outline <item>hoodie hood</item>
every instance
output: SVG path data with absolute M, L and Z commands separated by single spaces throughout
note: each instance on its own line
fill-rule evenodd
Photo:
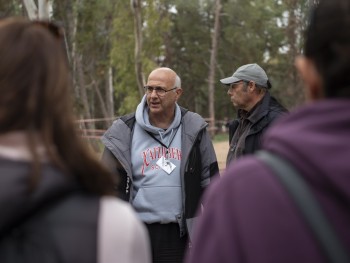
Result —
M 169 127 L 168 129 L 164 130 L 164 129 L 153 126 L 149 121 L 149 116 L 148 112 L 149 110 L 146 99 L 146 95 L 145 94 L 140 103 L 137 107 L 135 116 L 136 120 L 136 121 L 141 127 L 143 129 L 150 133 L 154 134 L 155 136 L 165 144 L 168 145 L 172 138 L 175 134 L 181 123 L 181 112 L 180 108 L 177 103 L 175 109 L 175 116 L 173 121 Z
M 350 193 L 348 189 L 350 183 L 350 100 L 346 99 L 333 99 L 313 103 L 300 108 L 292 113 L 283 117 L 276 121 L 266 133 L 262 142 L 262 148 L 278 154 L 291 162 L 297 169 L 309 182 L 317 187 L 321 187 L 330 191 L 336 190 L 347 196 L 346 199 L 350 201 Z

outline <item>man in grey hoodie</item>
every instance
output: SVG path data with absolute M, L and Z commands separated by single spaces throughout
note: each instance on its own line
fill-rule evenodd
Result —
M 218 173 L 218 167 L 216 157 L 212 143 L 206 130 L 207 124 L 202 117 L 179 106 L 177 102 L 183 92 L 179 76 L 171 68 L 156 68 L 150 73 L 145 90 L 145 94 L 137 108 L 135 113 L 123 116 L 116 120 L 103 136 L 102 140 L 105 146 L 102 160 L 111 170 L 119 181 L 119 193 L 123 198 L 131 203 L 140 218 L 146 225 L 149 231 L 152 248 L 153 262 L 182 262 L 185 249 L 188 242 L 192 227 L 197 217 L 196 213 L 203 190 L 210 182 L 212 176 Z

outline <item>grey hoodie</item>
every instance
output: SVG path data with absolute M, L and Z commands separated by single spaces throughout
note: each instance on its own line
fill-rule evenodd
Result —
M 178 217 L 182 212 L 180 165 L 182 156 L 181 151 L 181 111 L 178 105 L 176 105 L 174 120 L 167 130 L 152 126 L 149 121 L 148 108 L 146 101 L 146 95 L 136 109 L 134 133 L 131 146 L 132 170 L 134 182 L 133 189 L 132 204 L 142 221 L 149 223 L 159 222 L 163 223 L 176 222 Z M 162 167 L 166 168 L 163 171 Z

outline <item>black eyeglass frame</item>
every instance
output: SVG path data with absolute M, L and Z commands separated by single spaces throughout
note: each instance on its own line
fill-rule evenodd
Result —
M 144 86 L 144 89 L 147 94 L 152 94 L 155 89 L 157 95 L 162 96 L 164 96 L 167 92 L 177 89 L 177 87 L 171 88 L 173 89 L 166 90 L 165 88 L 158 86 L 154 87 L 150 86 L 145 85 L 147 86 Z

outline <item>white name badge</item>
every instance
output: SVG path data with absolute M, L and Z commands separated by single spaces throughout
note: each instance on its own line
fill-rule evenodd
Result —
M 157 162 L 157 165 L 168 174 L 170 175 L 176 167 L 176 166 L 163 156 L 164 157 L 160 158 Z

